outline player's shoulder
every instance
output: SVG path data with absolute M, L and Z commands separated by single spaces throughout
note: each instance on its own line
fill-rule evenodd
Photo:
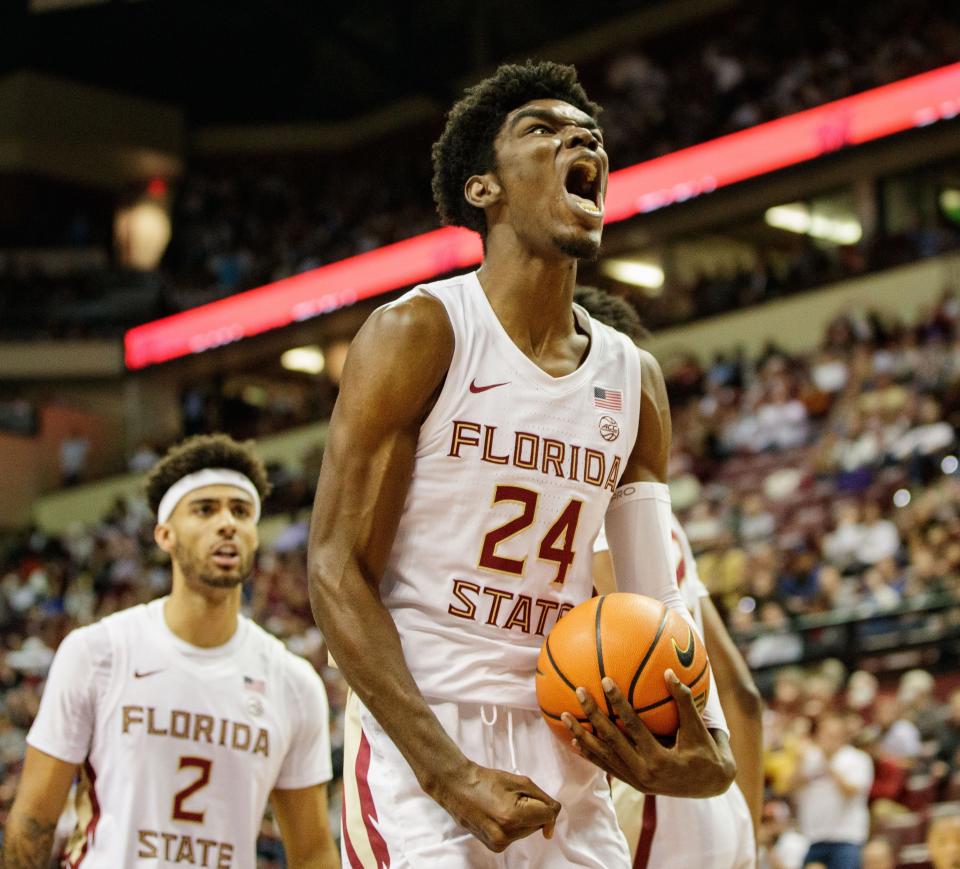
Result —
M 142 630 L 145 620 L 148 616 L 148 605 L 140 604 L 105 616 L 90 624 L 73 629 L 62 642 L 74 647 L 99 648 L 109 646 L 112 636 L 120 635 L 131 630 L 138 633 Z
M 106 616 L 91 624 L 75 628 L 68 633 L 57 649 L 58 659 L 68 659 L 93 671 L 108 674 L 112 669 L 116 653 L 117 642 L 123 642 L 122 637 L 142 635 L 142 627 L 139 620 L 143 615 L 144 607 L 138 606 Z M 135 626 L 132 631 L 128 626 Z
M 406 293 L 396 300 L 376 309 L 369 317 L 358 335 L 361 341 L 365 338 L 379 343 L 427 345 L 441 347 L 448 345 L 453 350 L 453 329 L 447 309 L 435 285 L 425 284 Z

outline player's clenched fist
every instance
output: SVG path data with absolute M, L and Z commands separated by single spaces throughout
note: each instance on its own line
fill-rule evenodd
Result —
M 464 775 L 449 778 L 439 783 L 431 794 L 451 815 L 458 823 L 474 835 L 490 850 L 500 853 L 512 843 L 542 829 L 545 837 L 550 839 L 561 804 L 543 791 L 527 777 L 471 764 Z

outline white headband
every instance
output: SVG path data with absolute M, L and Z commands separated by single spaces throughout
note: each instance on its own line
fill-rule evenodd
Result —
M 235 487 L 248 494 L 254 505 L 254 523 L 260 519 L 261 503 L 258 491 L 247 476 L 235 470 L 220 468 L 206 468 L 182 477 L 168 489 L 161 499 L 157 512 L 159 524 L 166 522 L 180 501 L 190 492 L 210 485 L 226 485 Z

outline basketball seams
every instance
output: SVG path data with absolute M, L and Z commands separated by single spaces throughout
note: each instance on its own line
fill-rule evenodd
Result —
M 662 616 L 656 633 L 641 661 L 631 681 L 628 693 L 628 701 L 632 707 L 635 688 L 644 668 L 653 654 L 665 629 L 669 611 L 665 604 L 661 604 L 662 608 Z
M 595 640 L 596 652 L 601 688 L 602 686 L 602 681 L 606 676 L 603 656 L 602 645 L 601 614 L 606 595 L 599 595 L 597 602 L 595 620 Z M 606 704 L 608 717 L 615 721 L 616 717 L 612 705 L 608 697 L 604 693 L 604 699 Z
M 654 703 L 644 707 L 633 709 L 637 714 L 644 713 L 664 705 L 674 698 L 669 695 L 664 698 Z M 692 690 L 697 683 L 704 675 L 707 671 L 710 662 L 705 662 L 704 666 L 698 675 L 689 683 L 686 686 Z
M 556 673 L 561 679 L 571 690 L 576 691 L 576 686 L 569 680 L 556 663 L 550 648 L 549 636 L 548 636 L 545 643 L 545 648 L 548 658 Z
M 542 715 L 555 721 L 562 722 L 562 718 L 561 714 L 552 713 L 540 706 L 539 708 Z M 585 724 L 592 724 L 587 716 L 573 716 L 576 721 L 582 725 Z

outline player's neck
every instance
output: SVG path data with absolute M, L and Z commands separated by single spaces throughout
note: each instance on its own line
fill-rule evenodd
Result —
M 241 589 L 218 590 L 213 594 L 201 594 L 187 587 L 184 582 L 175 582 L 173 590 L 165 603 L 163 615 L 167 626 L 180 640 L 201 648 L 214 648 L 226 644 L 237 631 Z
M 563 258 L 546 259 L 522 250 L 519 245 L 500 243 L 494 248 L 488 238 L 487 255 L 478 273 L 481 285 L 491 305 L 507 332 L 521 348 L 536 351 L 551 339 L 568 336 L 576 330 L 572 311 L 573 292 L 576 282 L 577 264 L 575 259 Z M 523 347 L 529 341 L 530 348 Z

